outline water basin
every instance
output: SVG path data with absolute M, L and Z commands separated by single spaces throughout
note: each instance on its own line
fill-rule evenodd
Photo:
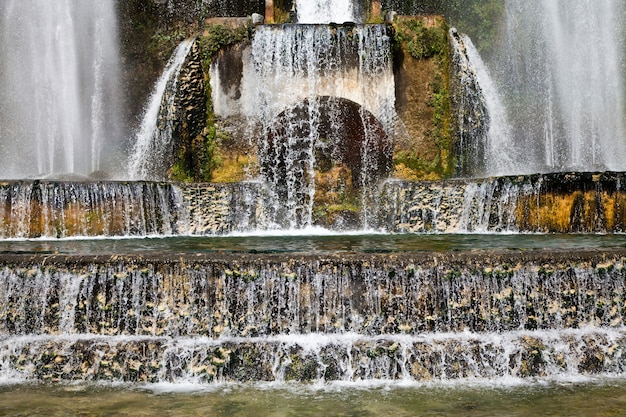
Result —
M 10 415 L 33 416 L 37 415 L 60 416 L 82 415 L 99 416 L 207 416 L 224 417 L 247 416 L 272 417 L 295 416 L 387 416 L 391 417 L 432 416 L 621 416 L 626 408 L 626 384 L 622 381 L 606 381 L 600 384 L 580 383 L 555 383 L 536 385 L 477 387 L 468 386 L 354 387 L 331 386 L 325 387 L 282 387 L 238 386 L 214 388 L 196 392 L 193 387 L 170 390 L 157 387 L 50 386 L 38 385 L 6 386 L 0 388 L 0 416 Z
M 194 237 L 183 236 L 136 238 L 79 238 L 46 240 L 42 239 L 22 240 L 0 240 L 0 253 L 69 254 L 117 254 L 149 252 L 165 252 L 206 253 L 218 252 L 241 253 L 318 253 L 355 252 L 378 253 L 401 252 L 435 252 L 481 250 L 504 250 L 508 249 L 525 250 L 550 249 L 602 249 L 626 247 L 626 235 L 620 234 L 601 235 L 551 234 L 371 234 L 337 234 L 320 232 L 312 235 L 300 235 L 295 233 Z

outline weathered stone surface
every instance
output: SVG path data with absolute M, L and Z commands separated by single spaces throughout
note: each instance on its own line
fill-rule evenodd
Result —
M 349 192 L 355 188 L 351 183 L 342 182 L 342 178 L 352 178 L 345 162 L 329 168 L 316 178 L 319 191 L 315 196 L 316 224 L 339 230 L 360 228 L 365 214 L 370 226 L 397 233 L 515 232 L 520 231 L 551 233 L 620 233 L 626 231 L 626 173 L 563 173 L 477 180 L 455 180 L 423 182 L 388 181 L 366 204 L 356 201 Z M 106 182 L 13 181 L 0 184 L 0 236 L 7 238 L 94 236 L 135 236 L 180 234 L 187 235 L 216 235 L 239 231 L 264 230 L 276 224 L 273 196 L 262 182 L 246 182 L 227 184 L 188 184 L 145 182 Z
M 454 28 L 450 30 L 450 47 L 452 51 L 450 86 L 450 96 L 453 114 L 456 115 L 454 122 L 454 131 L 456 147 L 457 163 L 456 174 L 462 176 L 471 176 L 479 175 L 484 169 L 484 147 L 487 142 L 487 134 L 489 130 L 490 118 L 483 92 L 473 65 L 470 61 L 464 41 L 461 35 Z
M 428 335 L 412 338 L 387 336 L 379 338 L 353 337 L 328 338 L 320 334 L 298 340 L 292 337 L 270 339 L 224 340 L 214 343 L 186 338 L 54 338 L 10 338 L 0 341 L 0 374 L 9 373 L 15 377 L 46 382 L 91 381 L 169 383 L 183 382 L 210 383 L 239 382 L 305 382 L 382 380 L 387 381 L 445 381 L 459 379 L 527 378 L 568 376 L 619 375 L 626 370 L 626 358 L 622 352 L 626 344 L 626 334 L 622 331 L 598 331 L 550 333 L 532 332 L 485 337 L 479 334 L 449 335 Z
M 588 326 L 619 328 L 624 325 L 626 293 L 625 249 L 567 251 L 482 251 L 478 252 L 314 255 L 152 253 L 135 255 L 79 256 L 2 254 L 0 258 L 0 332 L 9 335 L 46 334 L 92 334 L 142 336 L 166 336 L 251 337 L 288 334 L 324 333 L 328 334 L 357 333 L 362 335 L 397 334 L 416 335 L 425 332 L 499 332 L 503 331 L 576 329 Z
M 359 227 L 360 195 L 371 192 L 378 183 L 390 174 L 392 162 L 392 144 L 380 122 L 369 112 L 350 100 L 333 97 L 321 97 L 313 105 L 308 100 L 279 114 L 271 125 L 261 153 L 261 174 L 271 184 L 279 200 L 288 201 L 288 194 L 297 190 L 314 189 L 313 205 L 317 208 L 315 222 L 329 226 L 341 222 L 353 225 L 353 229 Z M 313 108 L 320 114 L 315 126 L 310 126 L 309 111 Z M 306 192 L 301 192 L 301 205 L 309 197 Z M 312 167 L 307 165 L 312 159 L 314 163 Z M 309 175 L 312 168 L 314 175 Z
M 389 181 L 383 188 L 378 212 L 380 225 L 390 231 L 422 233 L 427 232 L 486 232 L 515 231 L 573 233 L 618 233 L 626 230 L 626 191 L 623 187 L 625 173 L 561 173 L 469 180 L 453 180 L 434 182 L 411 182 Z
M 205 139 L 201 135 L 206 125 L 206 95 L 204 83 L 205 79 L 198 41 L 194 42 L 180 71 L 178 82 L 178 87 L 174 104 L 177 109 L 172 137 L 174 146 L 171 164 L 178 160 L 179 168 L 189 175 L 193 179 L 197 181 L 203 179 L 203 172 L 206 162 L 207 155 Z
M 0 376 L 45 381 L 213 382 L 373 380 L 444 380 L 464 378 L 533 377 L 600 374 L 618 375 L 626 370 L 624 322 L 626 294 L 625 249 L 566 251 L 483 251 L 479 252 L 315 255 L 247 254 L 158 254 L 65 256 L 2 254 L 0 277 Z
M 407 180 L 428 179 L 439 179 L 451 175 L 454 171 L 451 152 L 452 146 L 450 124 L 451 115 L 449 92 L 449 49 L 447 39 L 447 24 L 442 16 L 398 16 L 393 23 L 395 47 L 393 53 L 396 105 L 400 123 L 394 134 L 394 155 L 395 175 L 399 178 Z

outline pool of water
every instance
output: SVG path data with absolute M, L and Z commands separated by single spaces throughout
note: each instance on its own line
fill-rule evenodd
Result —
M 49 253 L 72 254 L 105 254 L 151 252 L 227 252 L 266 253 L 325 253 L 348 252 L 390 252 L 451 251 L 501 249 L 518 249 L 523 250 L 552 249 L 621 248 L 626 247 L 626 235 L 570 235 L 516 234 L 452 234 L 430 235 L 402 234 L 334 234 L 300 235 L 288 234 L 286 235 L 252 235 L 205 237 L 164 237 L 115 239 L 111 238 L 43 240 L 0 240 L 0 253 Z
M 357 388 L 353 387 L 331 386 L 321 388 L 244 386 L 224 387 L 201 391 L 188 390 L 184 387 L 172 387 L 165 391 L 147 388 L 87 386 L 12 385 L 0 386 L 0 416 L 209 416 L 222 417 L 257 416 L 261 417 L 344 416 L 386 416 L 390 417 L 439 416 L 626 416 L 626 380 L 592 383 L 550 383 L 509 387 L 469 387 L 449 386 Z

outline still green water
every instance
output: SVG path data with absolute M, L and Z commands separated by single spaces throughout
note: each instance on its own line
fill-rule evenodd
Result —
M 358 234 L 290 235 L 279 235 L 225 236 L 213 237 L 194 237 L 134 238 L 114 239 L 110 238 L 53 240 L 0 240 L 0 253 L 110 254 L 159 251 L 190 252 L 245 252 L 268 253 L 320 253 L 353 252 L 389 252 L 452 251 L 494 249 L 518 249 L 522 250 L 547 249 L 619 248 L 626 247 L 626 235 L 553 235 L 531 234 L 451 234 L 429 235 L 403 234 Z
M 393 417 L 426 416 L 626 416 L 626 381 L 594 384 L 566 384 L 534 385 L 511 388 L 483 388 L 436 387 L 388 388 L 366 389 L 339 387 L 316 390 L 304 388 L 272 388 L 268 389 L 244 387 L 222 388 L 207 392 L 161 393 L 146 390 L 103 387 L 30 385 L 0 387 L 0 416 L 210 416 L 229 417 L 252 416 L 267 417 L 334 416 L 388 416 Z

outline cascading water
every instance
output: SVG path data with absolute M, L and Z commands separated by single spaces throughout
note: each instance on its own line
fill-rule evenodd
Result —
M 0 145 L 0 178 L 23 178 L 74 174 L 85 176 L 101 171 L 110 176 L 119 171 L 119 149 L 121 145 L 121 127 L 119 114 L 119 62 L 115 0 L 96 1 L 64 0 L 59 1 L 37 0 L 30 1 L 4 0 L 0 5 L 0 55 L 2 59 L 0 63 Z
M 262 381 L 349 382 L 396 381 L 407 382 L 525 378 L 592 378 L 598 375 L 623 377 L 626 370 L 625 252 L 623 248 L 571 251 L 489 250 L 460 252 L 452 250 L 374 254 L 368 253 L 266 253 L 282 249 L 261 247 L 252 253 L 196 247 L 130 254 L 61 254 L 20 251 L 19 247 L 0 256 L 0 381 L 114 381 L 199 384 Z M 313 25 L 288 25 L 281 27 L 258 27 L 252 46 L 252 68 L 246 68 L 242 92 L 249 117 L 261 122 L 260 164 L 263 178 L 276 189 L 270 192 L 274 213 L 267 222 L 258 181 L 229 185 L 138 182 L 60 183 L 49 181 L 17 181 L 0 183 L 0 235 L 4 237 L 132 236 L 224 233 L 271 227 L 310 226 L 318 172 L 338 161 L 351 170 L 351 181 L 364 188 L 385 177 L 391 155 L 390 133 L 395 125 L 394 86 L 388 31 L 383 25 L 332 27 Z M 390 180 L 382 190 L 381 225 L 394 232 L 476 232 L 540 230 L 546 218 L 568 231 L 626 231 L 624 173 L 592 173 L 569 177 L 564 175 L 406 183 Z M 170 147 L 172 106 L 177 74 L 189 50 L 186 41 L 178 48 L 151 101 L 131 169 L 133 177 L 153 176 L 158 163 L 146 162 L 155 152 L 155 142 Z M 500 107 L 471 43 L 465 38 L 465 51 L 490 107 Z M 485 153 L 488 162 L 495 154 L 494 138 L 508 137 L 493 130 L 499 115 L 491 108 Z M 487 165 L 486 169 L 507 171 L 508 165 Z M 351 143 L 344 132 L 358 133 Z
M 175 121 L 177 116 L 175 102 L 177 95 L 178 78 L 180 71 L 193 44 L 194 40 L 190 39 L 180 43 L 174 52 L 157 83 L 146 107 L 139 130 L 135 139 L 135 144 L 129 159 L 128 177 L 135 179 L 161 179 L 165 177 L 168 163 L 173 157 L 173 146 L 172 139 Z
M 469 37 L 458 33 L 455 29 L 451 29 L 450 36 L 453 52 L 453 64 L 456 68 L 456 78 L 453 82 L 458 90 L 455 97 L 458 117 L 459 141 L 459 173 L 471 176 L 494 176 L 505 175 L 515 170 L 514 162 L 518 153 L 512 140 L 511 131 L 506 112 L 496 85 L 480 55 Z
M 518 377 L 583 377 L 596 374 L 620 375 L 626 368 L 624 320 L 624 267 L 622 250 L 611 257 L 592 253 L 576 258 L 560 251 L 547 256 L 531 252 L 520 265 L 517 254 L 498 256 L 486 261 L 481 253 L 452 255 L 443 265 L 437 255 L 363 255 L 328 256 L 320 259 L 264 257 L 261 263 L 256 255 L 221 255 L 199 260 L 196 255 L 123 258 L 78 257 L 68 264 L 60 257 L 48 256 L 43 266 L 39 259 L 15 258 L 12 265 L 0 269 L 0 378 L 25 380 L 54 378 L 59 381 L 235 382 L 258 381 L 415 381 Z
M 320 1 L 300 0 L 296 0 L 297 22 L 303 24 L 325 24 L 334 23 L 355 22 L 360 23 L 362 19 L 357 19 L 355 15 L 355 5 L 353 1 L 337 0 L 324 0 Z
M 0 185 L 0 238 L 64 238 L 80 236 L 127 236 L 170 235 L 188 232 L 187 210 L 183 207 L 181 190 L 169 184 L 142 182 L 121 183 L 115 182 L 71 182 L 17 181 Z
M 592 1 L 584 0 L 573 2 L 565 0 L 506 0 L 505 39 L 493 65 L 509 111 L 515 148 L 525 150 L 513 157 L 514 163 L 510 173 L 520 173 L 574 170 L 626 170 L 626 145 L 624 45 L 625 28 L 624 17 L 626 7 L 621 0 Z M 494 155 L 490 163 L 496 165 L 501 155 Z
M 376 158 L 390 157 L 391 148 L 385 133 L 392 130 L 395 113 L 394 103 L 395 97 L 390 55 L 390 39 L 385 26 L 379 25 L 334 28 L 316 25 L 288 25 L 279 27 L 266 26 L 258 28 L 252 46 L 253 73 L 248 76 L 249 90 L 255 91 L 247 105 L 247 113 L 263 123 L 265 133 L 259 152 L 264 179 L 275 187 L 270 188 L 276 205 L 275 214 L 268 216 L 278 222 L 279 227 L 296 228 L 311 225 L 315 187 L 316 153 L 325 152 L 337 159 L 346 156 L 346 149 L 350 149 L 358 161 L 351 165 L 354 179 L 367 183 L 369 174 L 379 170 L 368 166 L 380 164 Z M 333 117 L 342 114 L 341 106 L 358 107 L 352 130 L 361 132 L 358 138 L 342 138 L 346 133 L 345 123 Z M 369 152 L 370 147 L 378 152 Z

